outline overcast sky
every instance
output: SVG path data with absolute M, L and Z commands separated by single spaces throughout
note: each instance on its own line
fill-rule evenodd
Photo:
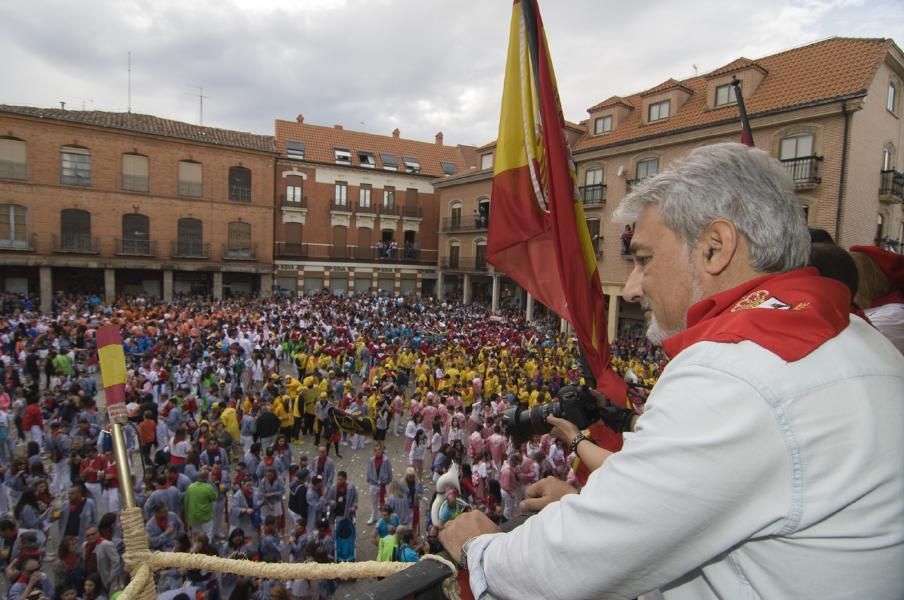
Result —
M 0 103 L 55 107 L 63 100 L 72 109 L 126 111 L 128 104 L 127 52 L 131 51 L 131 111 L 197 123 L 199 119 L 199 86 L 204 86 L 204 124 L 273 135 L 273 120 L 304 114 L 306 122 L 386 134 L 398 127 L 404 137 L 429 141 L 442 129 L 446 143 L 484 144 L 496 137 L 511 2 L 506 0 L 169 0 L 1 0 L 0 5 Z M 586 119 L 586 108 L 613 94 L 626 95 L 655 85 L 670 76 L 679 79 L 712 70 L 740 56 L 755 58 L 830 36 L 889 37 L 904 43 L 904 0 L 647 0 L 641 3 L 605 0 L 539 0 L 567 119 Z

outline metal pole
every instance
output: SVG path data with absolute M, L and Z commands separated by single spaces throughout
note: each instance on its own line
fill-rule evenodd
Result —
M 123 427 L 120 423 L 112 422 L 112 432 L 113 451 L 116 462 L 117 473 L 119 481 L 119 491 L 122 508 L 131 508 L 135 507 L 135 503 L 132 479 L 129 466 L 128 454 L 124 437 Z

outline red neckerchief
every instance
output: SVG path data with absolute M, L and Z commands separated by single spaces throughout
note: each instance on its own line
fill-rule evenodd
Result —
M 374 457 L 374 465 L 377 476 L 379 479 L 379 473 L 381 469 L 383 462 L 383 456 L 381 455 L 377 457 Z
M 325 466 L 326 458 L 327 457 L 318 457 L 318 460 L 317 471 L 322 474 L 322 472 Z
M 275 457 L 271 456 L 267 456 L 263 459 L 263 463 L 268 466 L 272 465 L 275 461 Z
M 78 511 L 82 504 L 83 504 L 85 500 L 86 499 L 82 498 L 79 500 L 74 502 L 70 501 L 69 508 L 69 512 L 72 513 Z
M 815 268 L 805 268 L 784 273 L 763 276 L 705 299 L 691 306 L 687 314 L 687 329 L 664 340 L 663 347 L 667 355 L 673 358 L 686 348 L 700 341 L 727 343 L 751 341 L 790 363 L 799 360 L 842 331 L 849 324 L 851 299 L 849 289 L 838 281 L 820 276 Z
M 893 291 L 878 298 L 874 299 L 868 308 L 875 308 L 890 304 L 904 304 L 904 292 L 898 291 Z
M 155 520 L 157 525 L 161 530 L 165 531 L 168 527 L 168 514 L 163 516 L 155 515 Z

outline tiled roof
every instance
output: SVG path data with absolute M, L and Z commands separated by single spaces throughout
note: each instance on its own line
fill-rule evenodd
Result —
M 704 75 L 705 78 L 710 79 L 734 72 L 751 67 L 753 67 L 759 70 L 765 74 L 766 70 L 762 68 L 759 64 L 745 57 L 741 57 L 719 68 Z
M 69 122 L 127 131 L 168 137 L 264 152 L 277 152 L 273 137 L 269 136 L 203 126 L 136 113 L 125 113 L 98 111 L 81 111 L 4 105 L 0 105 L 0 113 L 10 113 L 38 118 Z
M 754 65 L 767 73 L 755 91 L 744 98 L 749 116 L 865 93 L 887 53 L 895 46 L 892 39 L 832 38 L 756 60 Z M 611 133 L 600 136 L 587 135 L 577 143 L 576 150 L 580 151 L 715 123 L 738 118 L 738 106 L 732 105 L 711 109 L 707 107 L 707 78 L 712 78 L 710 73 L 676 82 L 694 92 L 683 106 L 667 119 L 643 125 L 639 111 L 631 111 Z M 621 99 L 639 107 L 645 91 Z M 742 59 L 738 59 L 713 72 L 731 73 Z M 607 105 L 617 96 L 603 102 Z
M 634 106 L 631 104 L 625 101 L 625 99 L 619 96 L 612 96 L 607 99 L 587 109 L 588 112 L 592 112 L 606 108 L 619 104 L 633 110 Z
M 639 96 L 644 97 L 652 95 L 675 88 L 679 88 L 693 95 L 693 90 L 685 86 L 680 82 L 670 77 L 669 79 L 652 88 L 640 93 Z
M 336 164 L 334 152 L 334 148 L 344 148 L 351 152 L 351 166 L 360 166 L 358 151 L 374 153 L 377 171 L 383 168 L 382 153 L 395 155 L 400 172 L 404 172 L 403 156 L 418 159 L 421 169 L 419 174 L 434 177 L 441 177 L 445 174 L 440 161 L 448 162 L 455 165 L 458 173 L 466 171 L 477 162 L 476 149 L 470 146 L 456 146 L 442 145 L 432 142 L 424 142 L 330 127 L 282 120 L 276 120 L 275 125 L 277 145 L 281 154 L 285 155 L 285 141 L 290 140 L 305 143 L 304 160 L 321 163 Z

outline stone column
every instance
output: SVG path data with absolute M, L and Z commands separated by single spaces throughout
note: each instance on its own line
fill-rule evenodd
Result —
M 46 314 L 52 312 L 52 301 L 53 297 L 52 284 L 52 268 L 48 266 L 43 266 L 39 268 L 39 279 L 40 303 L 41 311 Z
M 533 297 L 530 293 L 526 293 L 526 310 L 525 317 L 527 322 L 532 322 L 534 314 L 534 301 Z
M 371 290 L 376 293 L 380 292 L 379 291 L 379 273 L 375 267 L 372 273 L 372 283 Z
M 219 271 L 213 272 L 213 285 L 212 294 L 214 299 L 219 300 L 223 299 L 223 273 Z
M 272 296 L 273 292 L 273 275 L 270 273 L 262 273 L 260 276 L 260 296 L 266 298 Z
M 560 317 L 560 333 L 564 334 L 569 332 L 570 323 L 565 319 Z
M 355 272 L 354 268 L 348 268 L 348 290 L 347 295 L 351 296 L 355 294 Z
M 436 299 L 442 301 L 444 294 L 444 271 L 437 271 L 436 290 Z
M 472 283 L 470 274 L 465 273 L 463 276 L 463 282 L 462 295 L 463 303 L 467 304 L 471 302 L 472 289 L 471 283 Z
M 492 293 L 491 310 L 494 314 L 499 311 L 500 295 L 500 290 L 501 286 L 500 277 L 498 274 L 494 274 L 492 280 Z
M 394 274 L 394 294 L 399 295 L 401 291 L 401 273 L 398 269 Z
M 163 300 L 166 302 L 171 302 L 173 299 L 173 270 L 163 270 Z
M 108 268 L 104 270 L 104 299 L 106 303 L 113 303 L 115 300 L 115 270 Z
M 615 340 L 618 335 L 618 320 L 620 307 L 619 296 L 617 293 L 609 293 L 609 302 L 607 316 L 608 335 L 610 342 Z

